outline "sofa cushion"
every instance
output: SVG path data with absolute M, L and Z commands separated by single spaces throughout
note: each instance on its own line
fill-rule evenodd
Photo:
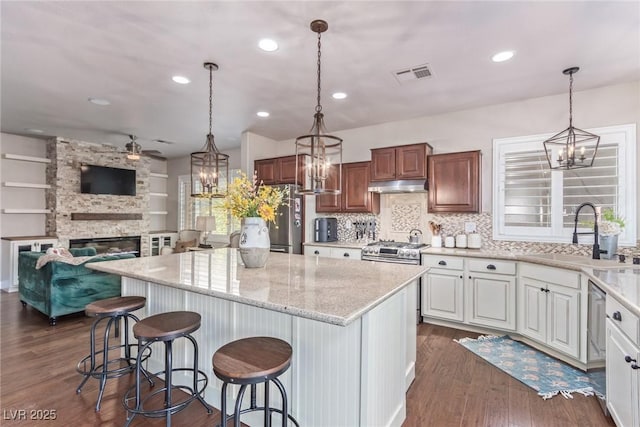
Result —
M 192 247 L 197 246 L 197 240 L 193 239 L 195 240 L 187 241 L 180 241 L 180 240 L 176 242 L 174 250 L 175 253 L 181 253 L 186 252 L 188 247 Z
M 85 247 L 81 248 L 72 248 L 69 250 L 74 257 L 81 256 L 93 256 L 97 254 L 95 247 Z

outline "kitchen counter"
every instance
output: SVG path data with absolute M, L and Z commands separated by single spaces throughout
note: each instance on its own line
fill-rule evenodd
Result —
M 239 266 L 239 253 L 233 249 L 217 249 L 183 253 L 174 256 L 146 257 L 102 263 L 88 264 L 89 268 L 242 303 L 341 326 L 347 325 L 425 273 L 426 268 L 418 266 L 399 266 L 383 263 L 355 263 L 349 261 L 287 254 L 271 253 L 266 268 L 250 269 Z
M 633 267 L 629 266 L 623 268 L 612 268 L 608 269 L 596 268 L 585 268 L 584 271 L 607 295 L 613 297 L 634 314 L 640 317 L 640 266 Z
M 406 391 L 415 377 L 417 282 L 427 268 L 419 266 L 357 262 L 346 260 L 277 253 L 270 253 L 266 268 L 248 269 L 239 263 L 239 252 L 235 249 L 226 248 L 89 264 L 89 268 L 122 275 L 122 296 L 143 295 L 148 303 L 138 313 L 141 318 L 168 311 L 193 311 L 202 315 L 201 328 L 193 334 L 199 345 L 199 367 L 209 378 L 205 397 L 215 407 L 220 407 L 221 382 L 215 378 L 210 361 L 214 352 L 223 345 L 235 339 L 252 336 L 270 336 L 286 340 L 293 347 L 293 364 L 280 378 L 291 397 L 291 412 L 303 426 L 348 426 L 401 425 L 406 417 Z M 163 352 L 155 350 L 148 361 L 150 371 L 160 370 L 164 360 Z M 262 414 L 246 414 L 242 422 L 251 426 L 263 425 Z M 174 343 L 174 355 L 183 355 L 191 351 L 183 339 Z M 184 373 L 176 373 L 176 383 L 189 383 Z M 282 423 L 279 414 L 273 414 L 273 426 Z M 236 404 L 233 396 L 228 407 Z
M 307 242 L 302 245 L 307 246 L 318 246 L 331 247 L 340 248 L 357 249 L 361 249 L 371 242 L 355 242 L 337 241 L 335 242 Z

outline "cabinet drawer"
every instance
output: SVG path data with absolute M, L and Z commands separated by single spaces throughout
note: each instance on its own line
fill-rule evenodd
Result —
M 516 263 L 511 261 L 501 261 L 486 259 L 468 259 L 468 268 L 470 272 L 475 272 L 490 273 L 501 274 L 516 275 Z
M 635 345 L 640 345 L 640 322 L 637 316 L 633 314 L 625 307 L 621 305 L 618 301 L 611 297 L 607 296 L 606 301 L 606 311 L 607 317 L 611 319 L 613 323 L 619 327 Z
M 339 248 L 333 247 L 330 252 L 332 258 L 348 259 L 361 260 L 361 249 L 343 248 Z
M 311 256 L 315 256 L 330 257 L 331 255 L 331 249 L 330 247 L 318 246 L 306 246 L 305 245 L 304 250 L 305 255 Z
M 463 270 L 464 259 L 460 257 L 449 256 L 429 255 L 422 255 L 422 265 L 438 268 L 444 269 L 459 270 Z
M 580 289 L 580 274 L 576 272 L 558 268 L 543 266 L 535 264 L 521 263 L 519 268 L 520 276 L 526 277 L 545 282 L 576 289 Z

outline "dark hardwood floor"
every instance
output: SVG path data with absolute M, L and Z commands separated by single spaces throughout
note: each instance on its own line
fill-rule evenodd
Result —
M 22 308 L 17 294 L 0 293 L 0 426 L 123 426 L 125 414 L 120 397 L 131 384 L 132 375 L 108 381 L 100 413 L 95 413 L 94 408 L 98 388 L 96 380 L 89 380 L 81 394 L 74 393 L 82 377 L 75 371 L 76 363 L 88 353 L 88 339 L 91 320 L 82 315 L 60 317 L 57 327 L 50 327 L 46 317 L 30 307 Z M 408 393 L 408 412 L 405 427 L 422 426 L 542 426 L 546 427 L 589 426 L 615 426 L 610 418 L 604 416 L 595 398 L 576 394 L 572 400 L 558 396 L 544 402 L 534 391 L 488 364 L 452 340 L 477 334 L 422 323 L 418 329 L 418 356 L 415 381 Z M 173 426 L 215 426 L 219 419 L 218 412 L 208 415 L 200 405 L 193 403 L 185 410 L 173 416 Z M 32 410 L 55 411 L 57 419 L 49 421 L 29 419 Z M 137 417 L 131 426 L 165 426 L 164 420 Z M 26 410 L 27 420 L 12 419 L 18 410 Z M 33 415 L 41 415 L 47 412 L 34 412 Z

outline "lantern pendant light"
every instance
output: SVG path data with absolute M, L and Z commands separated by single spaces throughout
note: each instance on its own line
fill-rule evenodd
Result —
M 327 134 L 324 122 L 324 116 L 322 112 L 321 97 L 321 34 L 328 30 L 328 23 L 322 20 L 313 20 L 310 25 L 311 30 L 317 34 L 317 45 L 318 49 L 317 60 L 317 104 L 315 108 L 314 121 L 309 134 L 298 137 L 295 142 L 296 148 L 296 193 L 313 195 L 332 194 L 336 195 L 341 193 L 342 167 L 342 138 Z
M 212 75 L 213 71 L 218 70 L 218 65 L 210 62 L 205 62 L 203 67 L 209 70 L 209 132 L 206 138 L 206 142 L 204 146 L 200 151 L 191 153 L 191 193 L 192 197 L 205 198 L 220 198 L 226 196 L 229 169 L 228 164 L 228 155 L 222 153 L 217 149 L 212 132 Z
M 573 67 L 563 70 L 563 74 L 569 75 L 570 80 L 569 97 L 569 127 L 561 132 L 543 142 L 547 159 L 551 169 L 575 169 L 588 167 L 592 166 L 596 155 L 599 143 L 600 137 L 586 131 L 573 127 L 572 116 L 572 99 L 573 75 L 579 71 L 579 67 Z

